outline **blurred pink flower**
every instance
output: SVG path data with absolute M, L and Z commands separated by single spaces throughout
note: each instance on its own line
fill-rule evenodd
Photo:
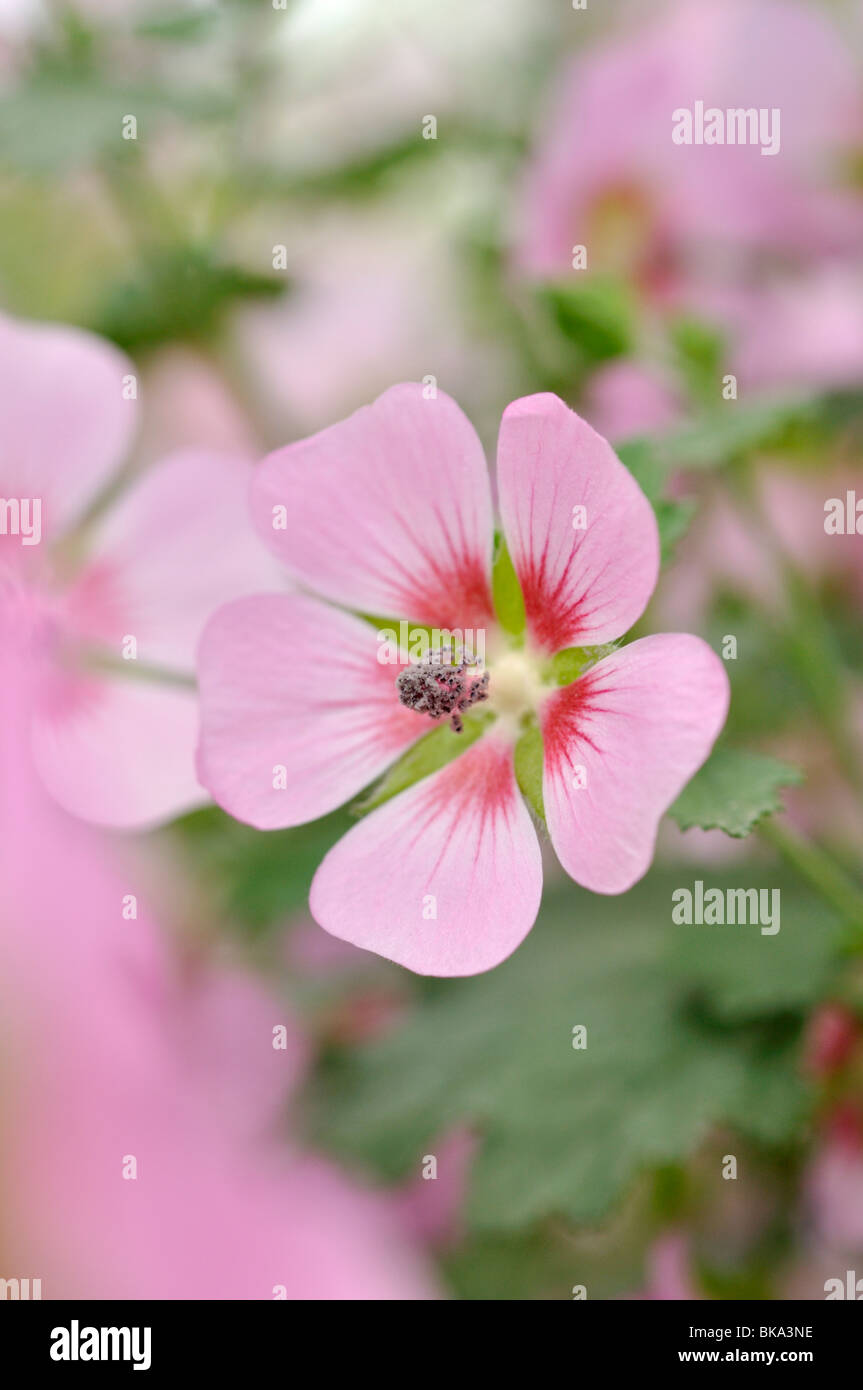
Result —
M 659 548 L 654 511 L 606 442 L 553 395 L 537 395 L 510 404 L 500 427 L 497 476 L 503 528 L 525 601 L 528 643 L 514 647 L 497 627 L 491 600 L 492 502 L 483 449 L 469 422 L 450 398 L 399 385 L 344 422 L 269 456 L 256 475 L 251 505 L 260 534 L 298 580 L 330 603 L 304 595 L 255 597 L 228 604 L 209 621 L 198 652 L 203 725 L 198 764 L 202 781 L 230 813 L 264 830 L 320 817 L 357 794 L 430 728 L 410 690 L 400 704 L 393 665 L 380 663 L 381 642 L 372 624 L 329 603 L 486 637 L 486 670 L 460 669 L 453 678 L 457 696 L 468 703 L 483 680 L 493 724 L 462 755 L 378 808 L 348 832 L 323 860 L 311 889 L 311 913 L 327 931 L 424 974 L 463 975 L 489 969 L 510 954 L 530 930 L 539 907 L 542 875 L 538 838 L 516 782 L 512 752 L 527 718 L 537 716 L 544 744 L 543 798 L 551 840 L 566 871 L 585 887 L 608 893 L 626 890 L 650 865 L 659 818 L 708 754 L 727 713 L 728 683 L 722 662 L 702 641 L 685 635 L 651 636 L 605 656 L 570 685 L 556 686 L 547 670 L 550 656 L 564 648 L 598 646 L 624 634 L 640 616 L 657 579 Z M 432 715 L 448 716 L 433 655 L 413 671 L 434 691 Z
M 601 367 L 591 376 L 584 409 L 597 432 L 613 442 L 667 430 L 680 415 L 680 403 L 672 386 L 662 374 L 634 361 L 618 360 Z
M 642 1292 L 635 1297 L 650 1301 L 686 1301 L 697 1300 L 700 1296 L 693 1286 L 688 1238 L 683 1232 L 669 1231 L 658 1238 L 648 1250 L 646 1264 L 646 1284 Z
M 796 473 L 765 462 L 754 477 L 758 510 L 733 504 L 726 491 L 709 482 L 703 485 L 699 513 L 688 535 L 680 543 L 673 564 L 663 574 L 653 609 L 658 620 L 696 628 L 703 625 L 716 589 L 729 589 L 779 615 L 787 610 L 788 594 L 781 561 L 782 554 L 814 579 L 861 570 L 856 536 L 831 536 L 825 532 L 825 501 L 832 497 L 844 498 L 846 490 L 855 488 L 855 477 L 841 473 Z M 771 535 L 766 536 L 759 517 L 767 518 Z
M 857 67 L 832 22 L 815 8 L 792 0 L 684 0 L 653 15 L 642 31 L 613 39 L 576 57 L 564 74 L 557 101 L 526 181 L 519 258 L 524 270 L 544 276 L 571 274 L 572 246 L 585 243 L 596 263 L 622 249 L 615 230 L 626 233 L 627 266 L 647 284 L 660 289 L 675 273 L 722 266 L 723 251 L 793 252 L 803 255 L 858 248 L 863 216 L 860 200 L 839 187 L 840 160 L 863 134 L 863 112 Z M 706 107 L 780 109 L 781 152 L 764 156 L 759 145 L 680 145 L 672 141 L 672 113 L 681 108 L 693 109 L 697 100 Z
M 429 1145 L 431 1151 L 423 1160 L 433 1156 L 437 1164 L 434 1176 L 426 1176 L 425 1171 L 407 1182 L 397 1197 L 403 1222 L 419 1241 L 437 1246 L 456 1244 L 463 1234 L 463 1212 L 470 1168 L 478 1147 L 477 1137 L 468 1129 L 460 1128 L 451 1131 L 439 1141 Z
M 173 344 L 162 348 L 148 363 L 140 388 L 147 407 L 141 425 L 137 454 L 149 463 L 170 452 L 192 449 L 234 454 L 243 459 L 254 457 L 259 449 L 253 430 L 214 366 L 205 356 L 183 346 Z
M 0 1193 L 3 1275 L 41 1278 L 43 1298 L 408 1299 L 434 1297 L 434 1285 L 403 1234 L 396 1203 L 354 1185 L 330 1163 L 279 1137 L 280 1113 L 304 1067 L 306 1047 L 289 1011 L 249 977 L 199 961 L 179 969 L 142 901 L 134 919 L 123 914 L 135 877 L 111 865 L 111 843 L 52 804 L 29 767 L 22 730 L 30 687 L 18 674 L 8 615 L 0 615 L 0 762 L 4 795 L 0 808 L 0 1093 Z
M 515 257 L 523 272 L 533 277 L 574 279 L 573 248 L 586 246 L 589 270 L 619 275 L 638 288 L 652 310 L 694 314 L 715 324 L 728 338 L 727 369 L 739 377 L 740 390 L 780 386 L 843 387 L 863 380 L 861 245 L 863 241 L 863 200 L 851 177 L 852 161 L 863 144 L 863 94 L 859 68 L 834 19 L 797 0 L 679 0 L 652 17 L 639 33 L 627 32 L 576 56 L 563 74 L 560 91 L 524 183 Z M 676 144 L 672 139 L 673 112 L 693 110 L 699 100 L 705 108 L 779 111 L 779 149 L 765 156 L 759 142 L 743 144 Z
M 863 1250 L 863 1128 L 859 1115 L 853 1109 L 839 1110 L 831 1119 L 825 1136 L 810 1167 L 805 1185 L 808 1203 L 818 1237 L 826 1245 L 838 1250 Z
M 863 380 L 863 267 L 828 263 L 801 277 L 786 277 L 767 283 L 762 294 L 748 296 L 737 314 L 730 319 L 734 339 L 739 345 L 732 355 L 730 366 L 737 376 L 742 390 L 784 386 L 818 390 L 851 387 Z
M 861 1027 L 855 1016 L 845 1005 L 829 1001 L 818 1007 L 809 1022 L 804 1042 L 804 1069 L 815 1077 L 822 1078 L 829 1077 L 844 1066 L 861 1040 Z
M 114 347 L 76 328 L 0 320 L 0 411 L 4 434 L 0 473 L 0 610 L 14 608 L 27 629 L 27 658 L 38 667 L 32 723 L 33 752 L 43 781 L 66 808 L 96 822 L 133 827 L 173 816 L 205 799 L 193 770 L 197 715 L 192 683 L 194 645 L 206 617 L 221 600 L 273 585 L 274 569 L 245 523 L 245 498 L 250 472 L 246 460 L 218 452 L 189 449 L 172 455 L 137 480 L 107 508 L 98 506 L 131 444 L 136 422 L 133 367 Z

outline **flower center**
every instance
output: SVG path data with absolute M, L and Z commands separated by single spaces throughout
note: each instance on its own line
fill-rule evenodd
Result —
M 409 666 L 401 671 L 396 681 L 399 698 L 402 704 L 418 712 L 427 714 L 434 719 L 450 715 L 453 729 L 460 734 L 463 728 L 461 714 L 476 703 L 488 699 L 489 673 L 479 661 L 462 648 L 449 646 L 432 652 L 423 662 Z
M 465 648 L 449 646 L 433 651 L 422 662 L 412 664 L 401 671 L 396 680 L 399 699 L 402 704 L 433 719 L 449 716 L 455 731 L 461 733 L 463 726 L 461 715 L 475 704 L 488 701 L 490 711 L 516 728 L 524 716 L 535 712 L 546 690 L 536 662 L 521 651 L 506 651 L 487 668 Z
M 523 652 L 509 651 L 494 663 L 491 673 L 490 688 L 490 707 L 498 714 L 517 721 L 524 715 L 535 711 L 544 692 L 544 688 L 536 663 Z

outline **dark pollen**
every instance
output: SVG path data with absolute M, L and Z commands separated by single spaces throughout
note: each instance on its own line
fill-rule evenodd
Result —
M 447 648 L 430 653 L 426 661 L 409 666 L 399 673 L 396 682 L 400 702 L 407 707 L 436 719 L 449 715 L 455 733 L 463 731 L 462 712 L 488 698 L 489 672 L 481 669 L 480 662 L 461 653 Z

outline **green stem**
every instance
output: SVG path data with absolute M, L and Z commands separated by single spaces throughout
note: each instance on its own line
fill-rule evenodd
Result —
M 846 944 L 849 950 L 856 952 L 863 951 L 863 889 L 823 850 L 786 824 L 771 817 L 759 823 L 758 829 L 763 839 L 770 843 L 792 868 L 833 907 L 847 928 Z
M 136 659 L 125 660 L 111 653 L 93 648 L 89 648 L 82 653 L 82 663 L 86 669 L 115 677 L 133 680 L 139 680 L 191 690 L 197 689 L 197 683 L 194 675 L 165 666 Z
M 809 699 L 819 718 L 841 770 L 857 795 L 863 797 L 863 771 L 857 746 L 849 725 L 850 711 L 847 676 L 833 632 L 808 577 L 790 556 L 772 531 L 751 479 L 737 480 L 737 490 L 747 505 L 740 512 L 743 523 L 757 523 L 759 543 L 765 547 L 779 570 L 791 603 L 792 613 L 782 628 L 782 637 L 787 655 L 807 690 Z M 768 621 L 776 623 L 776 616 L 758 604 Z

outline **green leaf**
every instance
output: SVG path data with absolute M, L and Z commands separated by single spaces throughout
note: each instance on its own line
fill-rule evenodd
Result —
M 669 471 L 668 465 L 657 449 L 653 440 L 637 437 L 625 441 L 615 446 L 616 453 L 636 480 L 650 502 L 654 504 L 660 499 Z
M 189 11 L 179 13 L 167 10 L 146 17 L 136 23 L 133 31 L 136 38 L 181 42 L 197 41 L 207 36 L 210 29 L 219 21 L 218 11 L 210 10 Z
M 496 544 L 492 575 L 492 590 L 494 606 L 499 623 L 504 630 L 512 635 L 517 636 L 525 630 L 526 622 L 525 606 L 520 584 L 511 559 L 505 539 L 499 533 L 496 537 Z
M 366 814 L 422 779 L 439 770 L 462 753 L 478 739 L 495 717 L 489 711 L 472 711 L 462 715 L 463 730 L 457 734 L 448 721 L 433 728 L 402 756 L 368 794 L 352 808 L 355 814 Z
M 715 402 L 720 396 L 723 373 L 723 360 L 724 346 L 721 334 L 712 326 L 692 317 L 682 316 L 674 321 L 671 328 L 671 339 L 677 356 L 678 364 L 691 396 L 706 403 Z
M 662 497 L 663 491 L 670 469 L 654 442 L 639 437 L 623 442 L 616 450 L 621 460 L 632 474 L 653 506 L 659 531 L 662 563 L 666 563 L 671 557 L 674 547 L 685 534 L 695 514 L 696 504 L 690 498 L 680 501 Z
M 520 738 L 516 744 L 514 752 L 514 766 L 516 779 L 519 787 L 538 819 L 544 823 L 545 817 L 543 795 L 543 747 L 541 731 L 538 726 L 532 726 Z
M 163 128 L 168 117 L 207 120 L 231 115 L 230 101 L 218 91 L 202 94 L 120 82 L 112 84 L 93 72 L 62 70 L 38 72 L 27 85 L 18 87 L 0 99 L 0 165 L 44 176 L 85 164 L 93 164 L 106 155 L 134 157 L 134 142 L 122 139 L 123 120 L 126 115 L 135 115 L 140 140 Z
M 818 416 L 818 403 L 811 399 L 801 399 L 799 395 L 764 398 L 752 402 L 734 401 L 722 402 L 690 423 L 655 440 L 653 445 L 667 468 L 712 469 L 758 451 L 781 446 L 791 432 L 811 426 Z
M 633 342 L 636 308 L 631 288 L 621 279 L 596 275 L 580 279 L 574 271 L 574 280 L 550 283 L 540 287 L 540 296 L 549 307 L 560 331 L 566 339 L 573 343 L 588 362 L 599 363 L 626 353 Z
M 641 1172 L 688 1160 L 717 1125 L 732 1125 L 762 1144 L 787 1143 L 806 1119 L 809 1097 L 795 1060 L 801 1022 L 785 1010 L 732 1029 L 707 1008 L 703 970 L 695 980 L 667 969 L 668 936 L 695 929 L 671 926 L 671 894 L 680 875 L 652 875 L 624 898 L 594 897 L 572 886 L 548 896 L 537 926 L 516 953 L 492 973 L 466 980 L 439 981 L 404 1026 L 331 1067 L 311 1099 L 317 1140 L 346 1158 L 363 1162 L 391 1180 L 418 1169 L 436 1139 L 456 1125 L 471 1125 L 481 1142 L 471 1178 L 467 1215 L 475 1229 L 513 1230 L 556 1215 L 584 1224 L 601 1221 Z M 587 1029 L 587 1048 L 573 1048 L 573 1030 L 580 1024 Z M 773 938 L 760 938 L 766 969 Z M 817 951 L 817 929 L 807 939 Z
M 678 542 L 682 540 L 688 530 L 696 511 L 696 503 L 690 499 L 679 501 L 668 499 L 661 499 L 653 504 L 659 532 L 661 560 L 662 564 L 668 563 Z
M 787 1010 L 808 1011 L 829 992 L 840 957 L 842 933 L 840 921 L 824 903 L 801 888 L 797 878 L 777 880 L 776 871 L 770 871 L 770 890 L 779 889 L 779 932 L 766 938 L 757 927 L 682 927 L 668 940 L 667 968 L 691 989 L 708 1000 L 711 1012 L 724 1022 L 735 1023 Z M 705 888 L 741 888 L 741 871 L 718 873 L 701 867 L 692 876 L 703 879 Z M 751 867 L 742 876 L 751 879 L 754 873 Z
M 202 898 L 212 897 L 226 922 L 247 934 L 259 936 L 274 928 L 281 928 L 292 913 L 306 910 L 312 877 L 327 851 L 352 825 L 351 817 L 342 810 L 297 828 L 263 833 L 237 822 L 212 806 L 187 815 L 162 833 L 178 842 L 191 872 L 200 881 Z
M 747 836 L 760 819 L 783 809 L 778 793 L 782 787 L 799 784 L 804 777 L 797 768 L 769 756 L 723 746 L 718 747 L 676 800 L 669 812 L 683 831 L 695 826 L 705 829 L 720 829 L 730 836 L 740 838 Z
M 197 246 L 159 248 L 142 260 L 128 277 L 110 288 L 96 317 L 95 330 L 133 353 L 179 339 L 196 341 L 213 333 L 225 312 L 240 300 L 277 298 L 284 294 L 288 286 L 284 277 L 259 274 L 234 265 L 222 263 L 209 248 Z

